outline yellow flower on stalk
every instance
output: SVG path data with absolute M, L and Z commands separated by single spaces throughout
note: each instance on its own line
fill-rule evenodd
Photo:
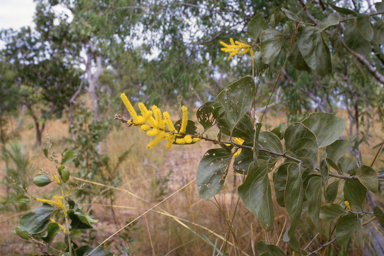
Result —
M 351 210 L 351 207 L 349 202 L 347 201 L 343 202 L 345 203 L 345 206 L 349 209 L 347 210 Z
M 53 177 L 56 183 L 59 184 L 61 183 L 57 176 L 53 174 Z
M 161 131 L 152 142 L 147 145 L 148 150 L 149 149 L 151 149 L 155 146 L 163 139 L 165 135 L 165 131 Z
M 182 117 L 181 127 L 179 133 L 184 134 L 185 134 L 188 122 L 188 117 L 187 108 L 186 106 L 182 106 L 181 108 L 183 116 Z
M 221 48 L 221 51 L 228 52 L 230 53 L 228 60 L 229 60 L 234 56 L 238 54 L 241 56 L 249 52 L 250 52 L 251 58 L 253 62 L 253 58 L 254 52 L 251 46 L 251 45 L 246 44 L 239 41 L 234 41 L 231 37 L 230 39 L 230 44 L 229 45 L 221 41 L 220 40 L 220 44 L 224 46 L 226 48 Z
M 36 198 L 36 200 L 41 202 L 46 203 L 53 205 L 55 205 L 62 209 L 65 215 L 67 214 L 67 211 L 65 207 L 62 202 L 61 202 L 57 196 L 54 197 L 56 201 L 46 199 Z
M 240 144 L 242 145 L 244 141 L 243 139 L 239 138 L 234 138 L 233 140 L 235 143 Z M 237 157 L 241 152 L 242 149 L 240 149 L 242 148 L 238 149 L 234 155 L 233 156 L 233 157 Z
M 60 230 L 61 228 L 64 233 L 65 234 L 66 234 L 66 230 L 65 227 L 58 223 L 54 220 L 51 218 L 50 217 L 50 221 L 54 223 L 58 224 L 58 225 L 60 228 Z

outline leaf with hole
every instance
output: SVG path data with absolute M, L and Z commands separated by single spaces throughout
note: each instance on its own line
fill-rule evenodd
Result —
M 204 103 L 197 111 L 196 113 L 198 122 L 203 126 L 205 131 L 217 124 L 218 120 L 223 116 L 224 112 L 220 103 L 212 101 L 207 101 L 209 102 Z
M 266 165 L 261 165 L 258 167 L 251 163 L 249 166 L 248 174 L 243 184 L 238 188 L 238 192 L 240 197 L 243 201 L 248 210 L 255 214 L 263 227 L 267 232 L 272 228 L 274 220 L 274 213 L 272 200 L 271 189 L 268 176 L 268 170 Z
M 312 27 L 308 26 L 301 30 L 298 37 L 298 47 L 303 58 L 309 67 L 322 77 L 332 72 L 332 67 L 331 58 L 329 50 L 322 37 L 321 32 L 318 27 Z
M 211 149 L 206 152 L 200 162 L 198 168 L 196 177 L 196 181 L 198 190 L 200 197 L 204 199 L 208 199 L 219 193 L 223 186 L 228 172 L 229 165 L 233 155 L 224 149 L 220 148 L 221 149 Z
M 232 133 L 234 128 L 246 114 L 250 108 L 252 103 L 256 88 L 252 77 L 247 77 L 242 78 L 228 86 L 219 93 L 215 101 L 220 102 L 222 105 L 225 112 L 225 119 L 229 125 L 229 129 Z
M 260 50 L 263 62 L 266 64 L 270 64 L 277 56 L 279 54 L 284 41 L 284 34 L 281 32 L 275 29 L 267 29 L 262 32 L 260 38 Z

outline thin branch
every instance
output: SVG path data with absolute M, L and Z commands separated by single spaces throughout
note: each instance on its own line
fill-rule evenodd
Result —
M 319 251 L 325 247 L 326 247 L 336 241 L 336 238 L 334 238 L 334 239 L 327 243 L 322 245 L 317 249 L 316 250 L 309 253 L 306 255 L 310 255 L 315 254 Z

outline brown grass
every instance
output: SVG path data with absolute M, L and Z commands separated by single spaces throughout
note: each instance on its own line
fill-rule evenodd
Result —
M 128 158 L 120 167 L 119 173 L 123 174 L 120 189 L 128 190 L 147 201 L 145 202 L 121 190 L 114 191 L 117 197 L 112 208 L 108 199 L 101 197 L 94 198 L 92 207 L 95 217 L 100 222 L 96 224 L 97 234 L 95 245 L 103 240 L 127 222 L 145 211 L 167 196 L 195 178 L 198 164 L 205 151 L 215 146 L 207 142 L 201 142 L 188 146 L 174 146 L 166 152 L 164 142 L 151 150 L 146 150 L 146 145 L 151 139 L 137 129 L 124 127 L 123 129 L 113 130 L 107 138 L 108 145 L 103 145 L 114 163 L 118 156 L 127 149 L 132 148 Z M 244 178 L 230 170 L 224 189 L 216 198 L 225 215 L 221 214 L 214 200 L 203 200 L 199 197 L 195 183 L 184 189 L 139 220 L 137 231 L 131 232 L 132 238 L 135 242 L 129 244 L 118 236 L 113 237 L 109 246 L 114 253 L 121 256 L 121 251 L 116 249 L 129 247 L 135 255 L 165 255 L 170 251 L 169 255 L 212 255 L 214 247 L 200 237 L 205 237 L 224 253 L 224 247 L 230 255 L 240 255 L 239 251 L 234 249 L 235 239 L 229 232 L 226 219 L 232 219 L 238 199 L 236 188 Z M 284 210 L 274 201 L 274 205 L 276 217 L 273 229 L 267 234 L 263 231 L 256 217 L 251 214 L 240 201 L 237 208 L 233 224 L 233 229 L 242 251 L 249 255 L 253 255 L 251 245 L 263 240 L 281 246 L 287 254 L 291 255 L 288 245 L 279 238 L 289 222 Z M 16 227 L 20 214 L 10 213 L 5 213 L 0 216 L 0 251 L 10 255 L 24 255 L 41 252 L 42 246 L 26 243 L 10 232 Z M 21 138 L 35 166 L 51 171 L 51 163 L 45 159 L 40 149 L 34 148 L 34 130 L 24 129 L 21 133 Z M 68 136 L 68 124 L 62 121 L 50 121 L 47 125 L 46 132 L 54 143 L 56 152 L 60 152 L 66 147 L 62 140 Z M 371 145 L 362 145 L 360 148 L 364 157 L 364 164 L 370 164 L 376 152 L 371 146 L 376 144 L 384 137 L 381 124 L 375 123 L 372 130 Z M 306 225 L 296 232 L 297 236 L 302 238 L 302 247 L 311 240 L 314 235 L 312 225 Z M 268 116 L 266 121 L 273 127 L 281 122 L 286 122 L 285 114 L 281 113 L 274 117 Z M 157 199 L 161 187 L 160 183 L 167 177 L 170 181 L 164 186 L 166 194 Z M 376 170 L 383 165 L 378 158 L 375 165 Z M 307 214 L 303 214 L 303 222 L 308 223 Z M 32 193 L 38 194 L 39 190 L 32 186 Z M 47 186 L 44 193 L 49 194 L 52 188 Z M 340 110 L 339 115 L 345 117 L 345 112 Z M 354 247 L 355 252 L 360 252 L 359 248 Z

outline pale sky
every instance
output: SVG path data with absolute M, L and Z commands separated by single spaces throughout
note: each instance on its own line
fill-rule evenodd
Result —
M 29 26 L 33 25 L 33 15 L 35 11 L 35 2 L 32 0 L 0 0 L 0 29 L 7 29 L 12 28 L 16 30 L 24 26 Z

